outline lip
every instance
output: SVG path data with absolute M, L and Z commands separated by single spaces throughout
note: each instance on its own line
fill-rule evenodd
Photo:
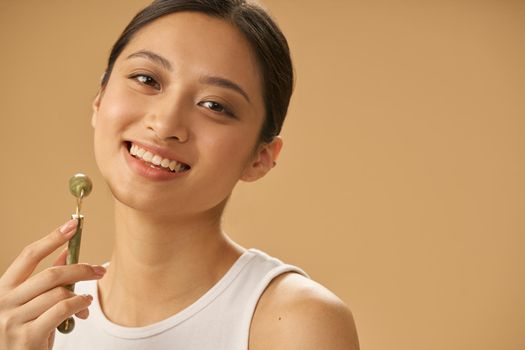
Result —
M 166 181 L 174 179 L 179 178 L 186 175 L 191 169 L 191 168 L 186 171 L 182 172 L 172 172 L 150 166 L 152 165 L 144 161 L 134 157 L 130 154 L 128 150 L 128 143 L 123 143 L 122 150 L 125 159 L 127 163 L 134 173 L 139 175 L 150 180 L 157 181 Z

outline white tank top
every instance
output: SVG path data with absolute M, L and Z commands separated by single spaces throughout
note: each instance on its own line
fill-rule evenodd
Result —
M 160 349 L 195 350 L 248 350 L 248 345 L 250 324 L 258 301 L 268 284 L 276 277 L 285 272 L 296 272 L 310 278 L 303 270 L 295 266 L 287 264 L 259 250 L 252 248 L 245 251 L 218 282 L 195 302 L 176 314 L 162 321 L 143 327 L 125 327 L 113 323 L 106 318 L 101 309 L 99 302 L 96 281 L 85 281 L 75 284 L 75 294 L 91 294 L 94 299 L 89 308 L 90 314 L 88 320 L 75 319 L 76 325 L 72 333 L 65 335 L 56 331 L 54 350 L 121 350 L 155 350 Z

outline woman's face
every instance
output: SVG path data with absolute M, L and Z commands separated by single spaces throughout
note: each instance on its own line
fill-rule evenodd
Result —
M 270 168 L 281 147 L 278 137 L 272 144 L 255 148 L 264 117 L 261 78 L 255 56 L 243 34 L 223 20 L 192 12 L 181 12 L 162 17 L 140 29 L 118 57 L 107 84 L 95 100 L 93 106 L 94 148 L 98 166 L 115 197 L 121 202 L 136 209 L 164 213 L 198 213 L 217 207 L 226 200 L 238 180 L 252 181 L 264 175 Z M 164 162 L 157 166 L 139 156 L 146 150 L 161 157 Z M 175 161 L 188 165 L 189 170 L 172 173 L 168 163 L 175 169 L 179 167 Z M 128 150 L 132 144 L 144 149 L 133 157 Z

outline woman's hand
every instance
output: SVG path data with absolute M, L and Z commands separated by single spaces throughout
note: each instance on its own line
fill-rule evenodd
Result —
M 73 219 L 43 238 L 25 247 L 21 253 L 8 268 L 0 278 L 0 350 L 49 350 L 53 347 L 55 328 L 63 321 L 74 314 L 83 319 L 88 317 L 88 308 L 93 298 L 88 295 L 77 295 L 62 286 L 85 280 L 99 279 L 105 274 L 105 269 L 101 266 L 95 266 L 84 264 L 65 265 L 67 249 L 62 252 L 52 266 L 35 275 L 30 277 L 39 262 L 65 243 L 74 235 L 76 226 L 76 219 Z

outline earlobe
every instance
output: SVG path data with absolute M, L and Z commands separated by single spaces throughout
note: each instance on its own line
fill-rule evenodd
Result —
M 248 165 L 245 169 L 240 179 L 241 180 L 247 182 L 252 182 L 257 180 L 263 177 L 267 173 L 276 165 L 276 161 L 279 155 L 283 145 L 282 137 L 277 136 L 269 143 L 264 143 L 260 145 L 256 154 L 252 161 Z

